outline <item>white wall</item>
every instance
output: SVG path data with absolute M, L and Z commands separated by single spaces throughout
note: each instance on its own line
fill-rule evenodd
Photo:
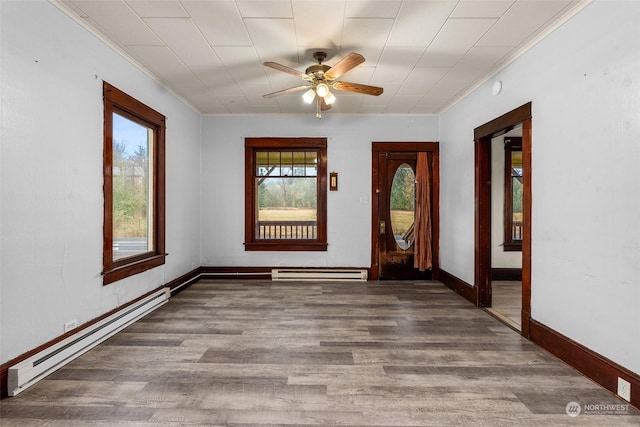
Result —
M 489 81 L 440 117 L 442 196 L 441 267 L 473 284 L 473 128 L 532 100 L 533 127 L 532 132 L 532 318 L 635 372 L 640 372 L 640 226 L 640 180 L 637 175 L 640 157 L 640 1 L 595 1 L 497 76 L 503 83 L 503 93 L 492 97 Z
M 1 177 L 0 364 L 62 334 L 64 322 L 76 319 L 82 324 L 199 266 L 199 171 L 200 117 L 153 81 L 46 1 L 1 2 L 0 90 L 2 94 L 0 169 Z M 102 286 L 102 234 L 103 212 L 102 174 L 103 126 L 102 80 L 107 81 L 167 116 L 167 183 L 166 244 L 169 254 L 166 265 L 107 286 Z
M 505 85 L 500 96 L 491 96 L 490 81 L 439 118 L 349 117 L 328 114 L 320 122 L 311 115 L 291 117 L 223 117 L 202 119 L 50 4 L 43 1 L 1 2 L 0 89 L 2 93 L 0 168 L 0 364 L 61 334 L 63 323 L 76 318 L 81 324 L 186 272 L 196 265 L 243 266 L 275 265 L 318 266 L 370 266 L 371 141 L 441 141 L 441 268 L 473 284 L 474 189 L 473 128 L 532 100 L 533 104 L 533 203 L 532 318 L 636 372 L 640 372 L 640 225 L 640 181 L 636 175 L 640 154 L 640 1 L 597 1 L 497 76 Z M 167 116 L 167 265 L 104 287 L 100 276 L 102 249 L 102 79 L 114 84 Z M 328 249 L 327 253 L 243 252 L 243 136 L 327 136 L 330 171 L 340 172 L 340 191 L 328 195 Z
M 203 119 L 202 178 L 202 264 L 208 266 L 285 266 L 371 267 L 371 171 L 372 141 L 400 142 L 421 141 L 438 141 L 437 117 L 370 117 L 333 115 L 329 112 L 319 121 L 313 114 L 285 118 L 279 117 L 211 117 Z M 301 137 L 327 137 L 328 172 L 334 171 L 339 173 L 339 191 L 327 193 L 327 220 L 328 248 L 327 252 L 244 252 L 244 138 L 262 136 Z M 362 197 L 367 199 L 366 205 L 359 202 Z
M 504 199 L 505 159 L 504 136 L 500 136 L 492 139 L 491 144 L 491 268 L 522 268 L 522 251 L 504 251 Z

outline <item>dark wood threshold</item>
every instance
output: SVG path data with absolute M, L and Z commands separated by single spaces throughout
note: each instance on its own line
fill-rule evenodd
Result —
M 603 356 L 548 327 L 532 319 L 529 324 L 531 341 L 535 343 L 605 388 L 615 394 L 617 393 L 617 377 L 623 378 L 631 384 L 631 400 L 630 404 L 640 409 L 640 376 Z
M 477 306 L 478 304 L 478 289 L 464 281 L 442 269 L 439 269 L 439 276 L 438 274 L 439 281 L 448 287 L 452 290 L 465 298 L 472 303 Z
M 522 268 L 491 268 L 491 281 L 522 281 Z

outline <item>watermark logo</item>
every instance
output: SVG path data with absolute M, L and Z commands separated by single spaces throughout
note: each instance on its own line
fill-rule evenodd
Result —
M 570 401 L 566 406 L 565 410 L 567 414 L 568 415 L 572 417 L 577 417 L 581 412 L 581 405 L 574 401 Z
M 630 405 L 617 403 L 599 404 L 593 404 L 591 403 L 583 404 L 573 401 L 566 404 L 565 411 L 571 417 L 576 417 L 581 414 L 586 415 L 627 415 L 631 414 Z

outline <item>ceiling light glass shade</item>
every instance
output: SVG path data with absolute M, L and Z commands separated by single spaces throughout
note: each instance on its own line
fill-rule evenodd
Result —
M 321 83 L 316 86 L 316 91 L 318 96 L 320 97 L 324 97 L 329 93 L 329 89 L 328 85 L 324 83 Z
M 324 100 L 327 105 L 330 105 L 334 103 L 336 99 L 336 98 L 334 94 L 330 92 L 328 92 L 327 95 L 324 96 Z
M 314 89 L 310 89 L 303 94 L 303 99 L 305 103 L 310 104 L 313 100 L 315 96 L 315 92 Z

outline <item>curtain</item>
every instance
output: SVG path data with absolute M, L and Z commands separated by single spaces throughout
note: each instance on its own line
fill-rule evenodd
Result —
M 416 176 L 416 200 L 414 261 L 414 267 L 422 271 L 432 268 L 432 246 L 431 241 L 432 235 L 431 212 L 431 186 L 429 169 L 428 154 L 425 152 L 419 152 L 417 157 Z

